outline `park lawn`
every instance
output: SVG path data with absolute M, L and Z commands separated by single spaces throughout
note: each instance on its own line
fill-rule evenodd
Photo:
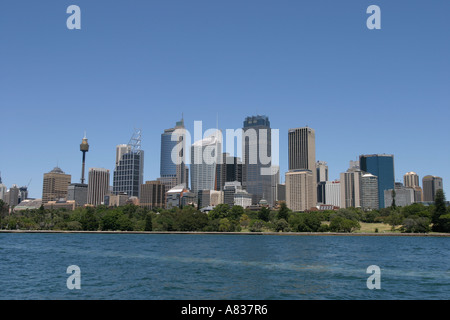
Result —
M 378 229 L 378 233 L 389 232 L 400 232 L 398 231 L 392 231 L 390 225 L 383 223 L 371 223 L 359 222 L 361 227 L 360 229 L 355 231 L 355 233 L 375 233 L 375 229 Z

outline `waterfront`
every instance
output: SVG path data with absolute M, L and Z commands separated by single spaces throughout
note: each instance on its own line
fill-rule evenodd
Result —
M 448 299 L 450 290 L 450 243 L 448 238 L 431 236 L 423 237 L 401 236 L 364 237 L 350 236 L 293 236 L 197 234 L 123 234 L 53 233 L 0 233 L 0 299 L 131 299 L 164 300 L 180 299 L 207 300 L 223 299 L 230 300 L 287 300 L 310 299 Z M 81 290 L 67 290 L 66 281 L 69 276 L 65 271 L 69 265 L 78 265 L 81 271 Z M 369 290 L 365 282 L 369 276 L 366 271 L 371 264 L 381 267 L 381 290 Z

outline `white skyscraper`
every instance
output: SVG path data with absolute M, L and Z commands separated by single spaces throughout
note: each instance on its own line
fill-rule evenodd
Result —
M 214 133 L 203 139 L 195 142 L 191 147 L 191 162 L 190 166 L 191 184 L 191 191 L 196 193 L 200 190 L 216 190 L 216 167 L 222 153 L 222 135 L 220 130 L 214 131 Z

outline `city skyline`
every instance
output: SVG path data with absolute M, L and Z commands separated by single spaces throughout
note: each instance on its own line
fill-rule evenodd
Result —
M 0 34 L 8 44 L 0 52 L 2 68 L 0 103 L 4 137 L 0 154 L 0 168 L 3 183 L 10 189 L 14 183 L 19 187 L 29 185 L 29 197 L 41 198 L 43 174 L 58 166 L 72 177 L 72 183 L 80 181 L 80 156 L 78 146 L 85 131 L 91 147 L 86 158 L 86 169 L 100 167 L 114 171 L 114 155 L 117 144 L 125 143 L 135 128 L 142 128 L 142 149 L 146 150 L 144 182 L 159 178 L 160 135 L 184 114 L 186 128 L 192 132 L 194 121 L 203 120 L 205 129 L 216 127 L 238 129 L 248 115 L 268 115 L 272 129 L 280 129 L 280 176 L 283 183 L 287 165 L 287 133 L 289 128 L 310 126 L 316 131 L 316 159 L 328 163 L 330 180 L 339 179 L 339 174 L 348 170 L 348 162 L 364 154 L 393 154 L 395 158 L 395 182 L 402 182 L 404 173 L 416 171 L 422 186 L 422 178 L 428 175 L 443 177 L 445 194 L 450 195 L 450 170 L 448 166 L 450 133 L 446 125 L 449 114 L 450 44 L 441 36 L 449 29 L 446 13 L 450 8 L 450 3 L 426 3 L 427 11 L 421 2 L 398 1 L 394 3 L 380 1 L 383 23 L 381 30 L 368 30 L 365 25 L 367 3 L 326 1 L 306 2 L 286 1 L 280 6 L 270 1 L 248 2 L 201 2 L 198 7 L 186 2 L 157 3 L 95 2 L 79 1 L 83 19 L 81 30 L 66 30 L 66 5 L 26 2 L 27 11 L 22 1 L 4 3 L 0 21 Z M 420 27 L 411 27 L 412 21 L 421 21 Z

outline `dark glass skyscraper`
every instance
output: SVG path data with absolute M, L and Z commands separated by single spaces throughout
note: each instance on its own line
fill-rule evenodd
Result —
M 253 204 L 258 204 L 260 200 L 264 198 L 272 207 L 276 199 L 273 199 L 272 184 L 272 175 L 267 174 L 270 170 L 272 164 L 271 159 L 271 133 L 270 122 L 267 116 L 259 116 L 250 116 L 246 118 L 243 124 L 242 149 L 243 147 L 243 187 L 253 196 L 252 200 Z
M 360 155 L 360 168 L 362 171 L 370 173 L 378 177 L 378 186 L 379 204 L 379 208 L 385 208 L 384 191 L 387 190 L 394 189 L 395 184 L 394 165 L 394 159 L 393 155 L 377 154 L 372 155 Z
M 140 186 L 143 182 L 144 151 L 141 148 L 141 130 L 136 130 L 129 142 L 128 145 L 121 145 L 117 146 L 116 155 L 116 165 L 113 178 L 113 194 L 126 193 L 129 197 L 134 196 L 139 198 L 140 194 Z
M 175 128 L 166 129 L 161 135 L 161 147 L 160 170 L 160 178 L 159 180 L 170 188 L 183 183 L 187 184 L 188 180 L 186 167 L 185 164 L 185 135 L 183 132 L 184 128 L 184 120 L 182 120 L 177 122 Z M 172 152 L 178 148 L 178 163 L 174 162 L 172 158 Z

